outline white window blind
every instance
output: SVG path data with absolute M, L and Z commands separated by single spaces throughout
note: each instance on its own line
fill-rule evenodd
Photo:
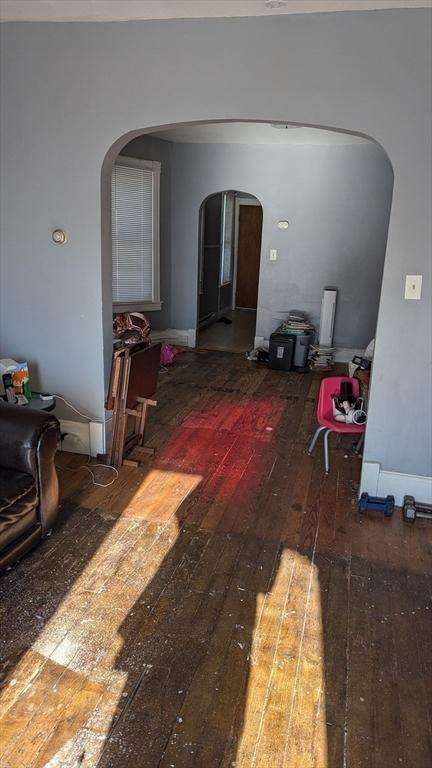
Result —
M 121 157 L 113 167 L 112 178 L 112 287 L 113 303 L 117 305 L 130 305 L 147 306 L 160 301 L 159 287 L 159 184 L 160 164 Z

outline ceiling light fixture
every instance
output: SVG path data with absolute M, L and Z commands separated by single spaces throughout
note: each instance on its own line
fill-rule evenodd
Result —
M 285 8 L 287 5 L 287 0 L 266 0 L 265 5 L 266 8 L 272 10 L 280 9 L 281 8 Z
M 270 126 L 275 129 L 283 130 L 287 130 L 299 128 L 301 126 L 283 123 L 271 123 Z

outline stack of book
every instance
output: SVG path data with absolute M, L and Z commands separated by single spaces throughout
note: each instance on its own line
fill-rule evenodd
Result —
M 302 313 L 294 311 L 291 311 L 288 315 L 287 321 L 283 322 L 278 332 L 280 332 L 292 335 L 302 335 L 309 332 L 314 332 L 314 327 L 308 320 L 306 315 Z
M 311 345 L 309 357 L 309 366 L 311 370 L 320 371 L 330 371 L 334 369 L 334 358 L 335 348 L 317 345 Z

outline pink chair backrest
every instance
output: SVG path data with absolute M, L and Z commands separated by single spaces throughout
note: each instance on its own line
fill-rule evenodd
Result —
M 333 419 L 333 411 L 332 396 L 340 394 L 341 382 L 352 382 L 353 395 L 356 397 L 360 397 L 360 385 L 358 379 L 354 379 L 347 376 L 335 376 L 333 377 L 327 377 L 322 380 L 320 386 L 317 408 L 317 419 L 320 423 L 320 416 L 327 419 Z

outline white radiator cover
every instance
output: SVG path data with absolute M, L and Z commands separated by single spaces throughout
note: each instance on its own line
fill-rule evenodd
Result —
M 337 293 L 337 289 L 324 289 L 321 308 L 320 326 L 319 337 L 319 345 L 324 346 L 331 347 L 333 342 L 333 336 L 335 316 Z

